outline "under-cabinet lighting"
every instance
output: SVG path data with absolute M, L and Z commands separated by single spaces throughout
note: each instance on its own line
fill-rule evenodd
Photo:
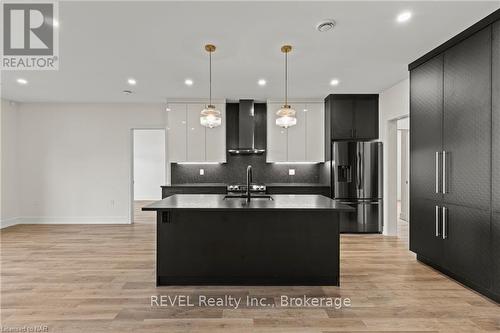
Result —
M 295 164 L 295 165 L 299 164 L 308 165 L 318 164 L 321 162 L 274 162 L 274 164 L 290 165 Z
M 214 165 L 219 164 L 223 164 L 220 162 L 178 162 L 175 164 L 184 165 L 196 165 L 205 164 L 205 165 L 209 164 Z

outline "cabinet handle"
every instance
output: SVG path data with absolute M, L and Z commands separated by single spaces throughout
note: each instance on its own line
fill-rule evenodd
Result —
M 439 154 L 440 154 L 437 150 L 435 153 L 435 193 L 439 193 Z
M 440 236 L 439 227 L 439 219 L 440 211 L 439 213 L 440 207 L 436 205 L 435 208 L 435 236 L 438 237 Z
M 448 235 L 447 234 L 447 209 L 448 208 L 444 207 L 442 209 L 442 240 L 447 239 Z
M 442 193 L 445 194 L 447 193 L 446 180 L 446 151 L 443 150 L 442 155 L 443 153 L 442 162 L 442 183 Z

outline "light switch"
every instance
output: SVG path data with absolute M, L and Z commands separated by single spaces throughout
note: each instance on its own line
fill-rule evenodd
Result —
M 290 176 L 294 176 L 295 174 L 295 169 L 290 169 L 289 168 L 288 173 Z
M 199 169 L 199 173 L 200 175 L 204 175 L 204 169 Z

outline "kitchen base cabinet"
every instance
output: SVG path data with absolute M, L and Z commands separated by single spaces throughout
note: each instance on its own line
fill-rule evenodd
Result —
M 423 199 L 412 199 L 410 207 L 410 250 L 427 258 L 437 263 L 442 263 L 442 249 L 443 245 L 442 232 L 442 217 L 440 204 L 436 201 Z
M 490 288 L 491 282 L 490 247 L 490 212 L 472 208 L 445 204 L 444 223 L 445 230 L 441 231 L 444 236 L 442 241 L 443 247 L 443 259 L 442 266 L 476 285 L 486 288 Z

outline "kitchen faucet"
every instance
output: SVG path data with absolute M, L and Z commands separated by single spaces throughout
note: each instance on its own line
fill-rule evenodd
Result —
M 250 202 L 251 198 L 251 193 L 250 188 L 251 190 L 252 174 L 252 166 L 250 165 L 247 166 L 246 177 L 247 182 L 246 195 L 246 201 L 249 202 Z

